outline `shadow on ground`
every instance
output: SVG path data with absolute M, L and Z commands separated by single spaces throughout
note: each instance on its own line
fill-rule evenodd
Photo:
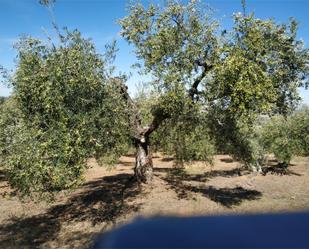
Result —
M 226 163 L 232 163 L 235 161 L 231 158 L 223 158 L 219 160 Z
M 186 182 L 191 181 L 205 182 L 211 178 L 220 176 L 227 177 L 239 176 L 240 168 L 235 169 L 227 170 L 218 170 L 207 172 L 203 174 L 187 174 L 183 169 L 178 169 L 170 170 L 168 174 L 163 178 L 168 184 L 176 193 L 179 199 L 188 199 L 192 198 L 192 193 L 197 193 L 201 194 L 205 197 L 210 199 L 226 207 L 230 208 L 236 205 L 240 205 L 244 200 L 255 200 L 259 199 L 262 195 L 262 193 L 258 191 L 249 189 L 245 189 L 241 187 L 231 188 L 216 188 L 212 186 L 193 186 Z
M 262 193 L 256 190 L 252 190 L 241 188 L 243 187 L 227 188 L 215 188 L 211 186 L 210 186 L 206 188 L 200 187 L 191 186 L 186 188 L 188 189 L 188 190 L 195 193 L 199 193 L 208 198 L 226 207 L 230 208 L 234 206 L 239 205 L 245 200 L 259 200 L 262 195 Z
M 135 183 L 131 180 L 131 175 L 127 174 L 117 174 L 119 175 L 107 176 L 98 180 L 89 182 L 84 185 L 85 191 L 73 196 L 64 204 L 54 206 L 48 209 L 46 213 L 40 215 L 24 218 L 13 218 L 6 224 L 0 226 L 0 248 L 37 248 L 44 247 L 44 242 L 50 242 L 56 239 L 63 223 L 70 223 L 87 221 L 95 225 L 103 222 L 107 225 L 113 224 L 119 216 L 128 213 L 137 211 L 140 207 L 127 203 L 139 194 L 139 190 Z M 70 238 L 74 237 L 74 240 L 64 242 L 67 244 L 85 238 L 91 239 L 93 235 L 89 234 L 86 230 L 85 233 L 81 232 L 74 232 L 69 236 L 65 236 Z
M 154 171 L 157 172 L 162 173 L 166 173 L 170 176 L 179 180 L 188 181 L 194 181 L 205 182 L 212 178 L 219 177 L 231 177 L 245 175 L 251 173 L 244 167 L 240 168 L 235 168 L 227 170 L 213 170 L 200 174 L 187 174 L 183 168 L 154 168 Z
M 22 218 L 21 217 L 11 218 L 7 223 L 0 225 L 0 248 L 45 248 L 46 243 L 59 240 L 59 235 L 65 224 L 73 225 L 82 222 L 92 223 L 92 225 L 100 224 L 104 224 L 106 227 L 112 225 L 123 216 L 139 210 L 140 206 L 132 201 L 140 194 L 140 189 L 132 179 L 132 175 L 124 173 L 120 173 L 116 175 L 107 176 L 85 183 L 82 188 L 82 192 L 75 194 L 67 200 L 65 204 L 59 204 L 51 207 L 45 213 L 34 216 Z M 160 173 L 159 177 L 164 180 L 177 195 L 178 199 L 191 199 L 198 194 L 228 208 L 241 204 L 244 201 L 261 199 L 262 193 L 256 190 L 246 189 L 242 187 L 228 188 L 218 188 L 211 186 L 205 186 L 205 182 L 214 177 L 235 177 L 249 173 L 245 168 L 236 168 L 228 170 L 214 170 L 200 174 L 189 174 L 180 168 L 154 168 L 155 173 Z M 62 244 L 74 248 L 78 247 L 75 243 L 82 242 L 78 245 L 87 245 L 95 235 L 91 230 L 77 231 L 73 229 L 70 233 L 62 238 Z M 276 166 L 269 166 L 266 170 L 270 172 L 277 169 Z M 5 174 L 0 170 L 0 181 Z M 295 173 L 290 171 L 291 174 L 300 175 Z
M 278 163 L 278 164 L 270 166 L 263 167 L 263 175 L 272 174 L 281 175 L 286 175 L 290 176 L 293 175 L 297 176 L 301 176 L 301 174 L 297 173 L 290 169 L 290 166 L 295 166 L 293 165 L 283 166 L 283 165 Z
M 241 187 L 231 188 L 216 188 L 212 186 L 203 186 L 201 185 L 209 180 L 209 179 L 217 177 L 235 177 L 245 175 L 250 173 L 246 167 L 241 167 L 228 170 L 214 170 L 200 174 L 187 174 L 183 168 L 159 168 L 154 170 L 160 173 L 167 172 L 166 176 L 163 178 L 176 193 L 179 199 L 188 199 L 192 198 L 192 193 L 198 193 L 226 207 L 230 208 L 234 206 L 239 205 L 246 200 L 256 200 L 261 198 L 262 193 L 258 191 Z M 267 175 L 268 173 L 280 175 L 289 175 L 302 176 L 286 167 L 278 164 L 277 165 L 267 166 L 263 167 L 263 175 Z M 191 181 L 200 183 L 200 186 L 192 186 Z
M 160 160 L 163 162 L 169 162 L 174 160 L 174 158 L 172 157 L 164 157 Z

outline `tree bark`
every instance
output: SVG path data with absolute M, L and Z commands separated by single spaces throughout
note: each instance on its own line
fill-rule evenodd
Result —
M 135 176 L 138 182 L 148 183 L 152 181 L 153 177 L 153 169 L 152 154 L 150 148 L 150 143 L 149 136 L 145 138 L 143 137 L 140 139 L 136 140 L 136 145 L 135 143 L 136 149 L 136 159 L 134 171 L 135 172 Z
M 149 183 L 153 178 L 153 168 L 152 155 L 150 149 L 150 135 L 160 124 L 164 120 L 165 116 L 163 115 L 159 115 L 155 117 L 150 125 L 142 128 L 142 119 L 139 111 L 137 107 L 134 102 L 129 95 L 127 87 L 124 83 L 122 79 L 118 78 L 114 78 L 114 82 L 119 88 L 120 92 L 126 101 L 129 108 L 128 113 L 128 119 L 129 125 L 131 129 L 131 136 L 135 143 L 136 151 L 136 159 L 134 171 L 136 180 L 140 183 Z

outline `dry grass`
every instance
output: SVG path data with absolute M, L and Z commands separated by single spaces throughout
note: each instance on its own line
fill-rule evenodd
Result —
M 55 203 L 50 204 L 28 201 L 22 202 L 12 195 L 12 191 L 7 185 L 2 172 L 0 172 L 0 248 L 87 248 L 93 239 L 98 233 L 106 231 L 120 224 L 128 222 L 137 216 L 170 215 L 184 216 L 193 215 L 210 215 L 232 213 L 252 213 L 279 212 L 305 210 L 309 210 L 309 158 L 296 158 L 287 172 L 275 167 L 275 162 L 271 161 L 270 166 L 266 168 L 266 175 L 252 175 L 229 157 L 223 155 L 215 157 L 215 163 L 213 167 L 198 163 L 187 165 L 184 169 L 174 168 L 172 158 L 164 158 L 159 155 L 154 155 L 155 177 L 152 184 L 145 186 L 139 187 L 130 180 L 134 163 L 134 156 L 128 156 L 122 157 L 118 166 L 110 171 L 96 165 L 95 160 L 90 160 L 88 164 L 92 166 L 87 172 L 86 181 L 79 189 L 68 195 L 59 194 Z

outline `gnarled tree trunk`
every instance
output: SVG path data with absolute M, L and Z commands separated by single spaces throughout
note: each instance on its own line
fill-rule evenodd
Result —
M 152 132 L 156 130 L 163 121 L 170 116 L 166 113 L 162 109 L 158 108 L 155 113 L 154 117 L 152 121 L 148 126 L 142 127 L 142 119 L 139 111 L 137 107 L 132 99 L 128 93 L 128 89 L 124 82 L 121 78 L 114 78 L 114 82 L 116 86 L 118 86 L 119 90 L 122 95 L 128 106 L 128 118 L 129 126 L 131 129 L 131 134 L 132 138 L 135 142 L 136 150 L 136 161 L 134 171 L 136 180 L 139 182 L 149 183 L 153 178 L 153 168 L 152 155 L 150 149 L 150 136 Z
M 136 140 L 136 145 L 135 143 L 136 149 L 136 159 L 134 171 L 135 172 L 135 176 L 138 182 L 149 183 L 153 178 L 153 169 L 152 154 L 150 148 L 150 144 L 149 137 L 144 138 L 146 139 L 143 138 L 139 140 Z

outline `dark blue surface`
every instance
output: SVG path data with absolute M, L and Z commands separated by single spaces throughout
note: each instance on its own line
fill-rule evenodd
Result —
M 132 223 L 115 230 L 103 236 L 99 236 L 96 241 L 94 248 L 309 248 L 309 213 L 295 213 L 293 214 L 255 215 L 229 216 L 197 217 L 187 218 L 165 217 L 160 217 L 149 219 L 137 219 Z

